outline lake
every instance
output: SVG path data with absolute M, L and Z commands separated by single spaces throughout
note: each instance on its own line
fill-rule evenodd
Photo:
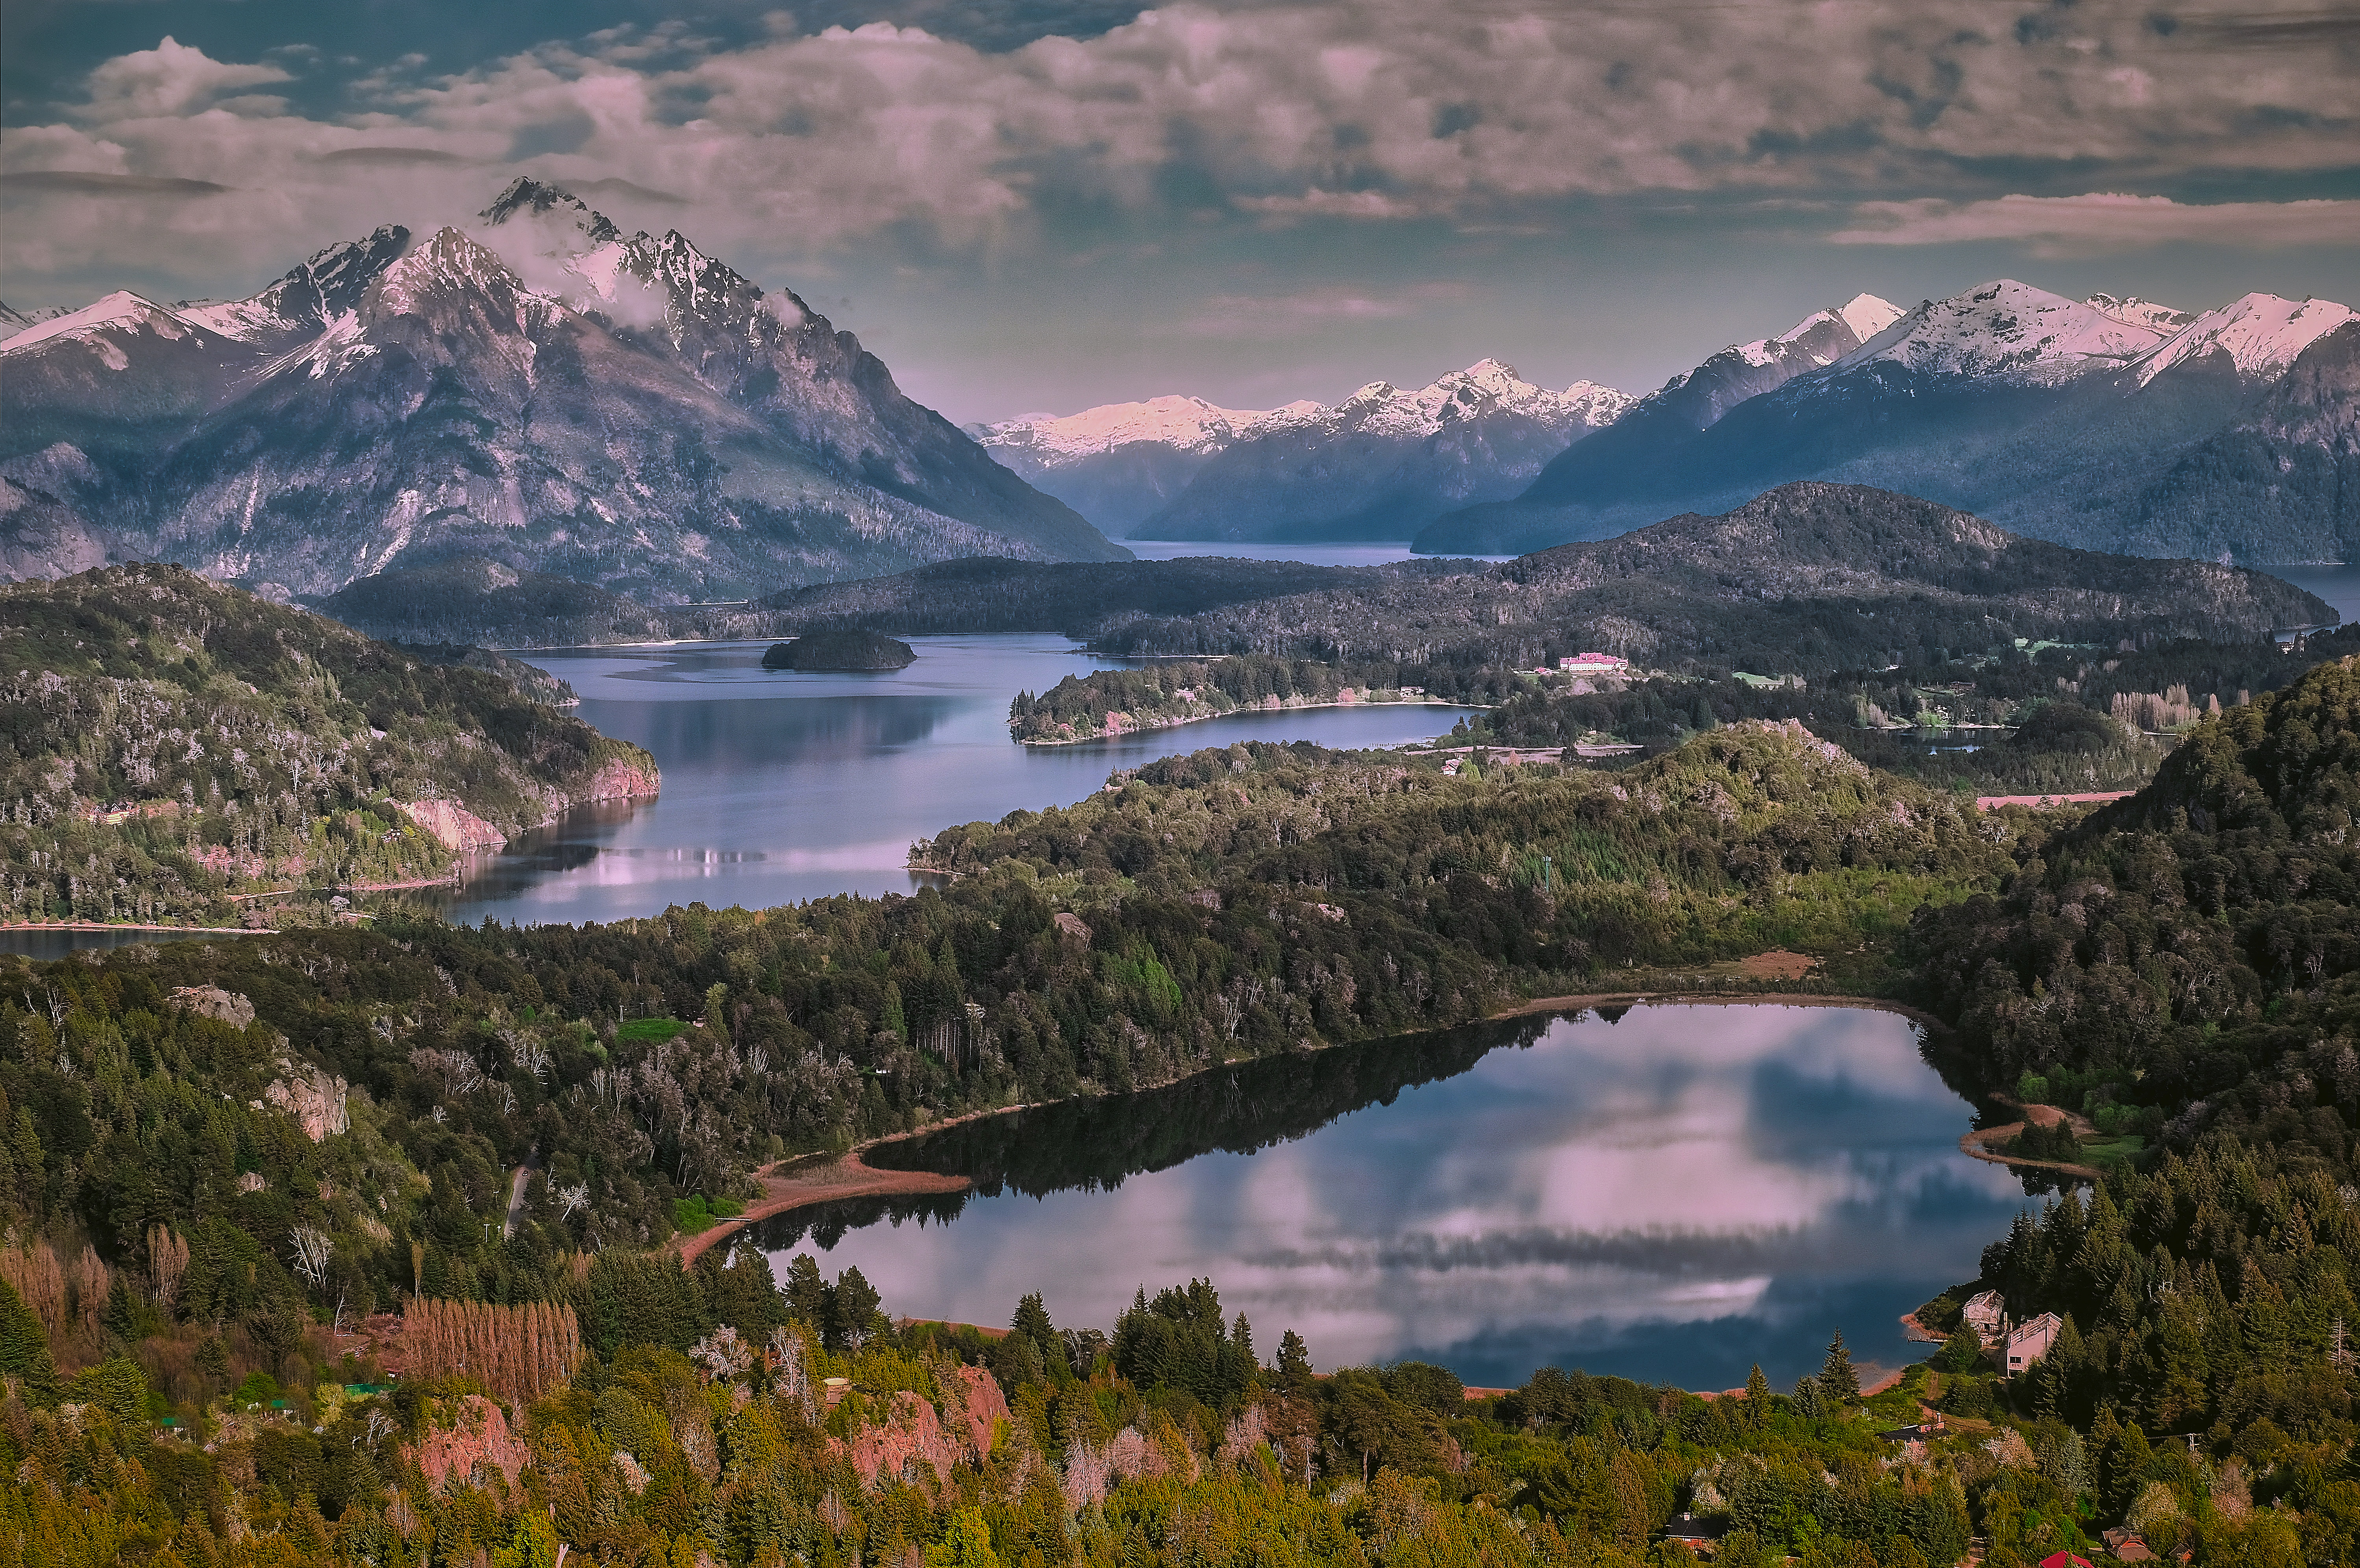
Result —
M 1075 802 L 1100 788 L 1112 770 L 1236 740 L 1310 741 L 1331 747 L 1385 747 L 1441 734 L 1470 709 L 1412 705 L 1306 710 L 1243 715 L 1060 748 L 1017 746 L 1005 729 L 1010 701 L 1022 690 L 1044 691 L 1067 675 L 1117 667 L 1054 635 L 912 637 L 918 659 L 900 672 L 836 674 L 762 670 L 766 641 L 532 652 L 522 657 L 569 681 L 583 700 L 576 713 L 603 733 L 647 747 L 662 769 L 662 792 L 652 801 L 585 808 L 470 864 L 454 891 L 425 893 L 420 900 L 458 922 L 581 922 L 653 915 L 674 904 L 770 907 L 841 893 L 910 893 L 925 880 L 904 867 L 911 841 L 959 823 Z
M 941 1198 L 852 1201 L 773 1217 L 755 1233 L 781 1271 L 796 1250 L 812 1250 L 828 1274 L 857 1265 L 896 1314 L 1004 1325 L 1021 1295 L 1038 1289 L 1060 1325 L 1109 1328 L 1136 1291 L 1210 1277 L 1229 1311 L 1247 1313 L 1266 1358 L 1288 1327 L 1302 1333 L 1322 1368 L 1414 1357 L 1448 1366 L 1472 1386 L 1513 1386 L 1546 1363 L 1705 1389 L 1740 1386 L 1756 1362 L 1781 1389 L 1817 1367 L 1839 1325 L 1860 1361 L 1896 1367 L 1925 1354 L 1906 1340 L 1897 1317 L 1979 1269 L 1980 1253 L 2027 1203 L 2020 1179 L 1958 1150 L 1972 1111 L 1923 1060 L 1918 1026 L 1897 1014 L 1846 1007 L 1659 1005 L 1492 1024 L 1228 1068 L 1164 1090 L 992 1117 L 871 1149 L 871 1163 L 973 1175 L 975 1192 Z

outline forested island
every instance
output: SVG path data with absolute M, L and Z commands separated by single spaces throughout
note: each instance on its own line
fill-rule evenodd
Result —
M 830 628 L 805 634 L 791 641 L 775 644 L 763 654 L 763 669 L 846 672 L 892 670 L 905 668 L 916 659 L 915 651 L 905 642 L 858 629 Z
M 1340 668 L 1307 660 L 1286 660 L 1248 655 L 1210 661 L 1176 661 L 1065 678 L 1044 693 L 1021 692 L 1011 702 L 1009 722 L 1011 736 L 1026 746 L 1072 744 L 1141 730 L 1170 728 L 1247 710 L 1280 711 L 1302 708 L 1435 702 L 1420 687 L 1401 688 L 1394 667 Z
M 1893 669 L 1831 669 L 1793 683 L 1673 669 L 1587 692 L 1513 674 L 1454 773 L 1436 758 L 1242 743 L 1126 769 L 1078 805 L 944 828 L 911 851 L 940 888 L 579 927 L 461 928 L 388 911 L 363 922 L 0 964 L 0 1550 L 25 1563 L 550 1563 L 559 1556 L 655 1563 L 1304 1562 L 1668 1564 L 1717 1540 L 1715 1563 L 1873 1565 L 2102 1558 L 2120 1530 L 2203 1563 L 2344 1562 L 2360 1547 L 2353 1363 L 2360 954 L 2350 927 L 2360 777 L 2360 670 L 2338 637 L 2115 638 L 2094 647 L 1927 648 Z M 1561 996 L 1699 990 L 1775 996 L 1797 982 L 1733 978 L 1731 962 L 1776 947 L 1815 957 L 1811 989 L 1916 1006 L 1946 1024 L 1936 1055 L 1961 1091 L 2059 1112 L 2022 1151 L 2103 1172 L 1985 1249 L 1981 1270 L 1917 1314 L 1952 1340 L 1889 1390 L 1865 1396 L 1839 1340 L 1819 1376 L 1712 1397 L 1550 1368 L 1478 1399 L 1422 1363 L 1311 1373 L 1319 1346 L 1224 1312 L 1215 1281 L 1154 1281 L 1116 1323 L 1058 1324 L 1026 1297 L 1003 1335 L 906 1321 L 863 1279 L 721 1243 L 681 1265 L 683 1234 L 761 1194 L 759 1170 L 971 1115 L 1318 1061 L 1262 1118 L 1270 1136 L 1394 1080 L 1402 1037 Z M 324 819 L 319 737 L 360 735 L 417 769 L 503 747 L 459 781 L 522 777 L 609 744 L 485 670 L 415 658 L 163 568 L 126 568 L 4 594 L 19 679 L 18 790 L 109 801 L 82 770 L 245 817 L 283 795 Z M 1904 777 L 1862 754 L 1978 716 L 2008 704 L 1994 772 L 2082 768 L 2144 787 L 2097 811 L 1980 811 L 1951 773 Z M 5 831 L 10 887 L 88 895 L 88 861 L 27 834 L 156 830 L 16 808 Z M 1647 756 L 1606 769 L 1493 756 L 1502 737 L 1655 724 Z M 1989 1290 L 2016 1320 L 2058 1315 L 2049 1354 L 2010 1380 L 1991 1374 L 1962 1305 Z M 91 752 L 92 715 L 137 711 L 197 739 Z M 164 886 L 190 849 L 152 846 L 112 891 Z M 1358 667 L 1219 661 L 1313 689 Z M 198 708 L 257 716 L 218 750 Z M 1175 1138 L 1171 1117 L 1109 1136 Z

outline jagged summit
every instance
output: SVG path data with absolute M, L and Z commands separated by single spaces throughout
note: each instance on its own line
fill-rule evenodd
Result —
M 2084 302 L 2113 319 L 2125 324 L 2173 332 L 2188 325 L 2194 318 L 2192 313 L 2136 297 L 2117 297 L 2102 292 L 2090 295 Z
M 1924 301 L 1841 360 L 1844 369 L 1881 362 L 1931 375 L 2005 378 L 2036 383 L 2053 383 L 2120 368 L 2169 336 L 2165 328 L 2123 320 L 2092 303 L 2070 299 L 2014 279 L 2000 278 L 1944 299 Z
M 521 214 L 541 215 L 555 213 L 563 220 L 576 223 L 593 244 L 600 244 L 621 237 L 619 228 L 569 191 L 519 175 L 477 216 L 485 223 L 497 226 Z
M 22 321 L 0 347 L 0 478 L 15 499 L 0 524 L 0 557 L 17 573 L 47 574 L 122 553 L 186 561 L 213 574 L 298 593 L 331 593 L 370 571 L 466 552 L 654 597 L 712 598 L 974 555 L 1098 560 L 1126 556 L 1061 504 L 1027 487 L 948 422 L 903 396 L 884 365 L 786 291 L 767 292 L 675 233 L 629 235 L 560 186 L 519 179 L 469 223 L 417 239 L 396 224 L 319 252 L 249 299 L 175 310 L 126 292 L 51 321 Z

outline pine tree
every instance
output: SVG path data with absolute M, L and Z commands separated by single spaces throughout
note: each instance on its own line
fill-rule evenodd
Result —
M 1062 1359 L 1060 1344 L 1055 1330 L 1040 1294 L 1036 1292 L 1022 1297 L 1011 1320 L 1011 1331 L 1013 1334 L 1029 1340 L 1044 1361 L 1053 1365 Z
M 1306 1344 L 1295 1331 L 1290 1328 L 1283 1335 L 1277 1355 L 1276 1367 L 1283 1384 L 1290 1391 L 1295 1391 L 1308 1384 L 1312 1377 L 1312 1369 Z
M 1830 1400 L 1841 1403 L 1856 1401 L 1860 1397 L 1859 1379 L 1839 1327 L 1829 1348 L 1819 1380 L 1821 1392 Z

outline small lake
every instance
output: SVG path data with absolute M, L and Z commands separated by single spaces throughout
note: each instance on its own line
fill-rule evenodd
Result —
M 777 1268 L 808 1249 L 829 1274 L 857 1265 L 896 1314 L 1003 1325 L 1022 1294 L 1038 1290 L 1060 1326 L 1109 1328 L 1136 1291 L 1210 1277 L 1229 1312 L 1248 1314 L 1265 1358 L 1288 1327 L 1302 1333 L 1321 1368 L 1414 1357 L 1446 1365 L 1474 1386 L 1513 1386 L 1546 1363 L 1710 1390 L 1741 1385 L 1755 1362 L 1780 1388 L 1818 1366 L 1839 1325 L 1860 1361 L 1895 1368 L 1925 1354 L 1906 1340 L 1897 1317 L 1978 1270 L 1981 1252 L 2027 1203 L 2020 1179 L 1958 1150 L 1972 1110 L 1922 1058 L 1918 1028 L 1904 1017 L 1863 1008 L 1665 1005 L 1510 1021 L 1240 1065 L 1162 1090 L 992 1117 L 871 1149 L 871 1163 L 972 1175 L 976 1190 L 951 1197 L 854 1201 L 777 1216 L 756 1229 Z
M 838 674 L 762 670 L 766 641 L 532 652 L 522 657 L 569 681 L 583 700 L 575 713 L 605 734 L 646 746 L 662 771 L 662 791 L 653 801 L 586 808 L 471 864 L 455 891 L 421 894 L 421 901 L 459 923 L 603 921 L 657 914 L 674 903 L 766 908 L 842 893 L 912 892 L 925 880 L 905 869 L 910 843 L 948 826 L 1081 800 L 1102 786 L 1110 772 L 1166 756 L 1246 740 L 1313 743 L 1340 748 L 1391 746 L 1444 733 L 1469 709 L 1422 704 L 1253 713 L 1060 748 L 1023 747 L 1009 739 L 1007 708 L 1020 691 L 1043 691 L 1066 676 L 1117 667 L 1054 635 L 909 638 L 919 659 L 900 672 Z

